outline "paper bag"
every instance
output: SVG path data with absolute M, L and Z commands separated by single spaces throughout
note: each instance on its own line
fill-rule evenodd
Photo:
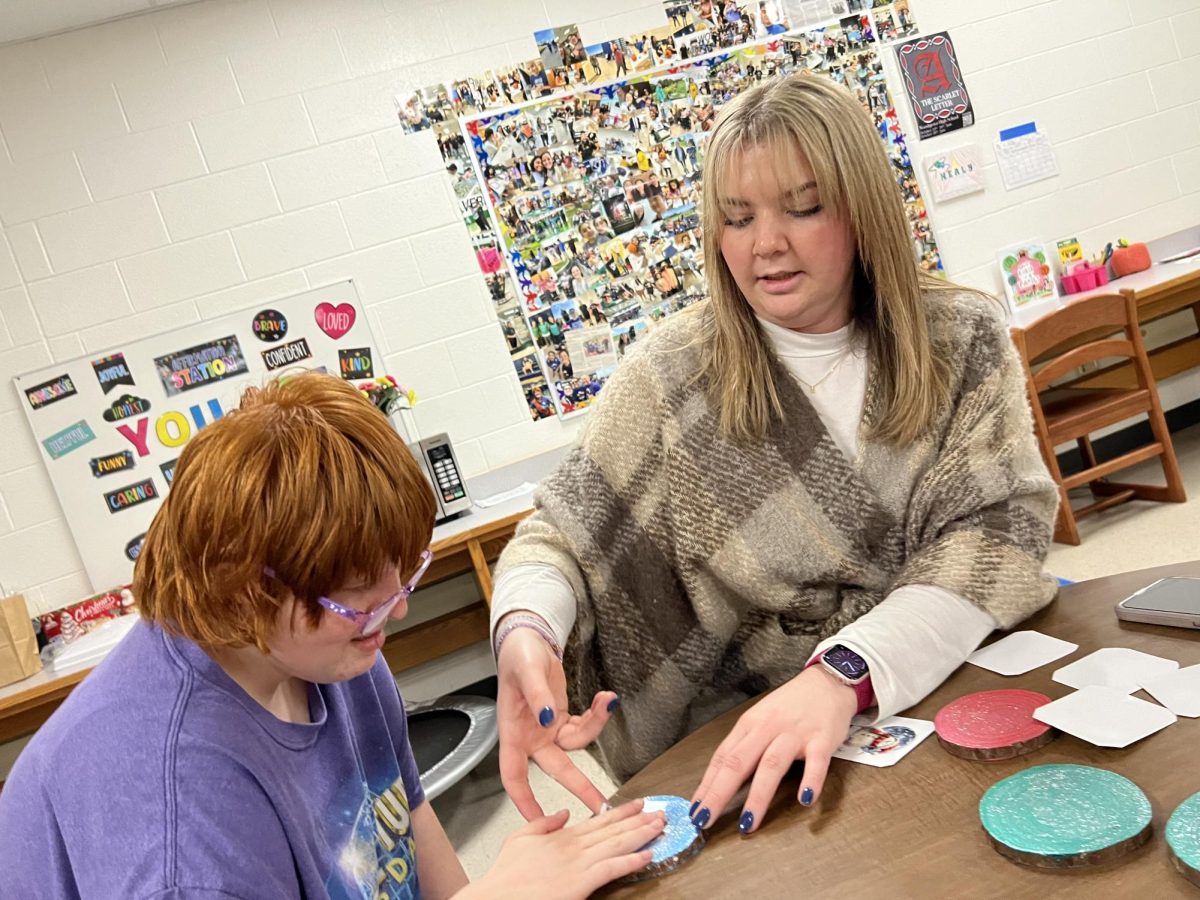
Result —
M 38 673 L 42 667 L 35 636 L 24 598 L 20 593 L 0 598 L 0 687 Z

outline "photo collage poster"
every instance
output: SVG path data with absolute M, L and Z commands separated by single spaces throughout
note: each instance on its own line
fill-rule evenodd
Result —
M 850 88 L 870 112 L 888 151 L 906 207 L 916 256 L 925 270 L 940 271 L 940 258 L 880 60 L 880 31 L 897 40 L 917 32 L 906 1 L 871 5 L 871 0 L 765 0 L 755 3 L 666 0 L 664 26 L 586 46 L 574 25 L 535 32 L 537 56 L 522 64 L 427 88 L 396 100 L 407 131 L 433 130 L 533 420 L 577 413 L 592 403 L 624 354 L 662 320 L 706 296 L 698 203 L 706 137 L 721 107 L 746 88 L 767 79 L 802 73 L 822 74 Z

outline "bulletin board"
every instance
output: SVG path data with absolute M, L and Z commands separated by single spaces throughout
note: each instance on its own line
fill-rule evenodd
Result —
M 184 446 L 193 435 L 237 406 L 244 389 L 290 371 L 324 370 L 354 382 L 374 377 L 383 361 L 352 282 L 345 281 L 118 346 L 104 352 L 62 362 L 13 378 L 17 393 L 94 591 L 129 583 L 145 534 L 173 480 L 174 467 Z

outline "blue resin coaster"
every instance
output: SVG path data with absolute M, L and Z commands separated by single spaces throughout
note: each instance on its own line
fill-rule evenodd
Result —
M 1191 796 L 1178 806 L 1168 821 L 1165 832 L 1172 859 L 1177 869 L 1192 883 L 1200 886 L 1200 792 Z
M 1149 840 L 1152 809 L 1148 798 L 1133 782 L 1113 772 L 1089 766 L 1056 764 L 1032 767 L 994 784 L 980 800 L 980 820 L 997 852 L 1016 863 L 1039 868 L 1080 868 L 1113 862 Z
M 658 877 L 674 871 L 698 853 L 705 843 L 703 832 L 694 826 L 689 815 L 689 802 L 682 797 L 666 795 L 644 797 L 644 812 L 665 811 L 666 823 L 663 833 L 648 845 L 653 854 L 651 863 L 647 867 L 624 878 L 621 882 L 635 882 Z

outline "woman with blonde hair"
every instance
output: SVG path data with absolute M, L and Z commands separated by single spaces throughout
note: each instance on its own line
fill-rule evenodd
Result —
M 914 258 L 899 190 L 871 118 L 846 89 L 814 75 L 765 82 L 728 104 L 707 143 L 702 217 L 709 298 L 663 324 L 631 350 L 607 385 L 577 445 L 535 496 L 536 508 L 499 561 L 493 609 L 500 687 L 501 769 L 505 787 L 527 818 L 540 810 L 526 779 L 529 758 L 595 809 L 604 799 L 563 752 L 598 740 L 601 759 L 616 779 L 626 779 L 699 725 L 757 695 L 722 742 L 692 794 L 695 824 L 707 828 L 746 781 L 752 782 L 738 821 L 744 834 L 755 831 L 791 762 L 806 761 L 798 801 L 809 806 L 819 798 L 833 752 L 848 733 L 851 716 L 869 710 L 875 722 L 911 707 L 941 683 L 995 627 L 1010 628 L 1052 600 L 1056 583 L 1042 573 L 1057 497 L 1035 445 L 1021 370 L 994 302 L 923 274 Z
M 309 373 L 246 391 L 239 409 L 200 431 L 182 451 L 169 494 L 152 520 L 132 583 L 143 619 L 71 695 L 22 751 L 0 797 L 0 862 L 6 898 L 309 898 L 586 897 L 599 886 L 650 862 L 642 847 L 662 830 L 661 814 L 641 814 L 632 803 L 567 829 L 565 810 L 527 825 L 506 841 L 492 870 L 470 885 L 435 812 L 426 801 L 408 739 L 403 705 L 381 649 L 387 620 L 404 616 L 412 589 L 428 565 L 435 506 L 430 487 L 398 433 L 353 386 L 332 375 Z M 101 762 L 82 779 L 61 777 L 92 756 Z

